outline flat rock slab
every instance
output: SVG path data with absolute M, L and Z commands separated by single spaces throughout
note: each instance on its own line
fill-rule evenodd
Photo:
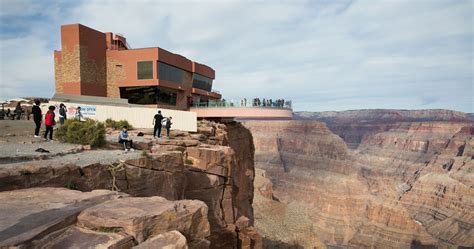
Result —
M 35 248 L 48 248 L 52 249 L 75 248 L 129 248 L 135 245 L 132 237 L 121 233 L 105 232 L 99 232 L 86 229 L 75 226 L 72 226 L 55 233 L 33 244 Z
M 84 210 L 78 217 L 78 224 L 82 226 L 94 229 L 114 228 L 119 229 L 134 237 L 139 244 L 150 237 L 174 230 L 181 232 L 189 241 L 203 239 L 210 235 L 210 226 L 207 217 L 208 208 L 204 202 L 195 200 L 191 200 L 169 201 L 161 197 L 148 197 L 144 198 L 134 197 L 136 198 L 129 197 L 108 201 Z
M 71 190 L 63 188 L 32 188 L 28 189 L 0 192 L 0 247 L 20 245 L 28 245 L 32 240 L 41 238 L 45 235 L 56 231 L 66 227 L 74 223 L 78 214 L 83 210 L 99 203 L 119 197 L 118 193 L 105 190 L 97 190 L 90 192 L 83 192 Z
M 154 249 L 158 248 L 175 249 L 188 249 L 186 238 L 179 232 L 174 230 L 174 231 L 167 232 L 153 237 L 148 239 L 144 242 L 132 248 L 137 249 Z

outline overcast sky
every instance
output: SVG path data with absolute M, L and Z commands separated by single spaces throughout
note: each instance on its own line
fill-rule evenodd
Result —
M 0 0 L 0 48 L 1 52 L 0 99 L 24 96 L 37 96 L 52 97 L 54 89 L 53 49 L 60 49 L 60 24 L 80 23 L 103 32 L 122 33 L 133 48 L 158 46 L 210 66 L 216 70 L 214 89 L 220 91 L 227 100 L 245 97 L 285 98 L 293 100 L 294 109 L 312 111 L 385 108 L 420 109 L 439 108 L 473 112 L 473 56 L 473 23 L 474 1 L 443 1 L 431 0 L 399 1 L 296 1 L 147 1 L 101 0 L 79 1 L 40 1 Z

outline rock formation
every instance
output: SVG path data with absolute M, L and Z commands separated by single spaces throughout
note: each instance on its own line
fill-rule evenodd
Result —
M 130 196 L 95 204 L 87 209 L 74 212 L 78 224 L 73 224 L 54 238 L 60 244 L 71 240 L 72 236 L 83 236 L 103 229 L 123 232 L 133 239 L 128 245 L 138 245 L 142 248 L 150 248 L 173 241 L 182 243 L 182 236 L 186 237 L 186 244 L 191 248 L 261 248 L 261 238 L 253 226 L 253 182 L 254 178 L 253 141 L 250 132 L 238 123 L 221 124 L 201 122 L 198 133 L 174 132 L 172 140 L 155 140 L 147 139 L 138 141 L 137 146 L 149 152 L 129 157 L 120 162 L 110 164 L 92 163 L 71 160 L 50 158 L 46 160 L 4 164 L 0 165 L 0 190 L 2 194 L 15 193 L 19 190 L 33 190 L 38 187 L 65 187 L 82 191 L 93 191 L 84 193 L 94 193 L 99 189 L 109 189 L 114 188 Z M 34 243 L 46 243 L 52 239 L 49 234 L 56 231 L 49 230 L 39 235 L 35 240 L 46 240 Z M 101 235 L 106 241 L 113 240 L 122 243 L 124 238 L 115 235 L 107 239 Z M 81 156 L 86 157 L 95 151 L 83 151 Z M 29 243 L 29 241 L 19 240 L 14 244 Z M 181 235 L 166 233 L 178 230 Z M 5 229 L 13 229 L 6 225 Z M 168 222 L 162 224 L 163 219 Z
M 282 242 L 289 246 L 296 244 L 306 247 L 325 245 L 353 248 L 421 248 L 434 247 L 441 248 L 474 246 L 474 213 L 473 209 L 474 197 L 474 165 L 472 156 L 474 124 L 470 122 L 413 122 L 389 123 L 390 128 L 383 125 L 362 135 L 355 151 L 347 147 L 343 139 L 330 131 L 323 122 L 301 121 L 245 121 L 244 125 L 250 129 L 254 137 L 256 166 L 266 171 L 258 172 L 255 183 L 255 225 L 264 236 L 266 247 Z M 352 125 L 357 126 L 365 120 L 358 123 L 354 121 Z
M 304 120 L 314 120 L 324 122 L 332 132 L 340 136 L 347 144 L 349 148 L 357 148 L 366 135 L 375 134 L 379 132 L 388 131 L 394 125 L 399 122 L 422 122 L 431 121 L 462 122 L 469 122 L 470 118 L 468 114 L 460 112 L 448 110 L 395 110 L 374 109 L 370 110 L 354 110 L 337 112 L 333 111 L 321 112 L 296 112 L 293 118 Z

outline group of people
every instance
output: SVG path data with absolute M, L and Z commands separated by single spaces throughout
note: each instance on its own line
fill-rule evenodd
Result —
M 267 107 L 280 107 L 278 108 L 286 107 L 289 105 L 287 101 L 286 104 L 284 99 L 278 99 L 273 101 L 272 99 L 267 99 L 263 98 L 261 101 L 260 98 L 254 98 L 252 104 L 252 106 Z
M 53 140 L 53 129 L 56 124 L 56 115 L 55 113 L 56 107 L 52 105 L 50 105 L 44 117 L 44 123 L 46 128 L 45 130 L 44 137 L 47 141 L 49 134 L 49 140 Z M 43 119 L 43 114 L 40 105 L 41 104 L 39 100 L 35 100 L 35 102 L 32 108 L 33 120 L 36 126 L 34 135 L 36 138 L 40 137 L 39 134 L 41 126 Z M 67 110 L 65 105 L 62 102 L 59 106 L 59 121 L 60 125 L 64 124 L 67 118 Z M 82 120 L 83 116 L 82 117 L 81 107 L 77 107 L 75 115 L 75 119 Z
M 279 99 L 275 100 L 269 99 L 264 99 L 266 98 L 261 99 L 257 97 L 252 100 L 252 102 L 249 101 L 245 98 L 240 100 L 240 105 L 243 106 L 262 107 L 278 107 L 276 108 L 290 107 L 290 105 L 291 105 L 289 101 L 284 102 L 286 101 L 283 99 Z
M 161 112 L 159 109 L 158 112 L 154 117 L 152 123 L 154 127 L 153 132 L 153 137 L 156 138 L 161 138 L 161 134 L 163 126 L 165 126 L 166 130 L 166 135 L 169 140 L 170 136 L 170 131 L 172 124 L 172 117 L 164 117 Z M 133 151 L 133 141 L 130 137 L 128 133 L 128 128 L 127 126 L 123 126 L 121 132 L 119 133 L 118 142 L 124 146 L 124 150 L 127 152 L 128 151 Z

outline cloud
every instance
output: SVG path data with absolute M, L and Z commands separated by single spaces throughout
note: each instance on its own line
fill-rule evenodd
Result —
M 2 56 L 2 88 L 28 90 L 28 86 L 49 85 L 37 93 L 52 96 L 52 67 L 52 48 L 59 49 L 59 28 L 61 24 L 79 22 L 101 31 L 110 31 L 124 34 L 133 47 L 159 46 L 216 68 L 215 88 L 223 93 L 226 99 L 233 99 L 258 97 L 292 99 L 297 110 L 335 110 L 365 108 L 445 108 L 473 112 L 473 50 L 472 3 L 467 1 L 274 1 L 270 3 L 261 1 L 116 1 L 101 0 L 97 1 L 62 2 L 46 12 L 40 11 L 34 4 L 26 15 L 18 11 L 23 5 L 10 7 L 8 15 L 15 25 L 43 23 L 19 33 L 2 28 L 1 42 Z M 30 39 L 32 33 L 41 36 L 42 42 L 27 48 L 36 52 L 29 57 L 32 61 L 41 62 L 42 71 L 32 71 L 33 77 L 14 77 L 23 65 L 30 64 L 25 57 L 13 55 L 22 51 L 19 47 L 12 50 L 6 48 L 5 39 Z M 4 50 L 8 50 L 9 60 L 13 62 L 6 72 L 3 68 Z M 12 96 L 12 90 L 2 91 L 1 96 Z M 40 9 L 49 10 L 42 4 Z

